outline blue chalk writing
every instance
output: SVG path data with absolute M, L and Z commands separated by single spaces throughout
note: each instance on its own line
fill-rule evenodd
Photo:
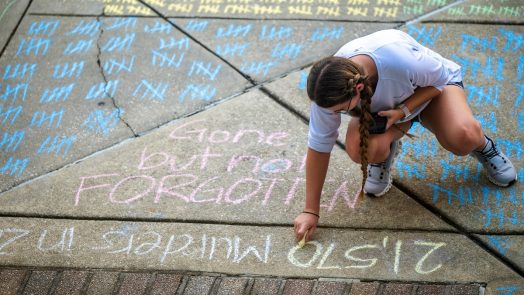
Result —
M 482 203 L 484 208 L 479 210 L 481 216 L 484 221 L 484 226 L 487 228 L 491 226 L 496 226 L 500 228 L 503 228 L 508 225 L 519 226 L 524 226 L 523 211 L 519 209 L 524 205 L 524 191 L 519 191 L 514 187 L 503 190 L 486 185 L 481 188 L 482 194 Z
M 424 26 L 420 27 L 417 27 L 413 25 L 409 25 L 411 26 L 408 26 L 408 34 L 412 35 L 417 41 L 423 45 L 427 46 L 431 46 L 435 45 L 436 42 L 442 33 L 442 28 L 441 26 L 433 27 L 429 27 L 429 28 Z
M 499 85 L 491 86 L 487 86 L 487 91 L 484 86 L 470 85 L 466 85 L 468 103 L 473 104 L 477 106 L 483 106 L 488 105 L 499 106 L 499 99 L 500 87 Z
M 456 181 L 463 180 L 469 180 L 478 181 L 480 177 L 480 173 L 482 169 L 482 165 L 477 163 L 476 168 L 476 172 L 470 173 L 469 165 L 465 164 L 452 164 L 448 161 L 440 160 L 440 164 L 442 168 L 441 180 L 445 180 L 454 175 Z
M 507 156 L 511 158 L 515 157 L 518 160 L 520 160 L 524 151 L 522 144 L 522 142 L 517 139 L 512 140 L 502 139 L 498 139 L 496 143 L 503 151 Z
M 422 163 L 407 163 L 403 161 L 399 160 L 397 160 L 395 164 L 397 170 L 400 178 L 411 178 L 424 179 L 426 178 L 425 171 L 425 165 Z
M 18 49 L 16 55 L 18 56 L 22 54 L 26 54 L 24 55 L 29 56 L 33 53 L 35 57 L 39 55 L 44 56 L 46 55 L 51 44 L 51 39 L 32 38 L 28 40 L 24 39 L 20 41 Z
M 497 119 L 494 112 L 490 112 L 489 114 L 476 116 L 478 117 L 477 118 L 484 130 L 486 130 L 490 131 L 490 133 L 496 134 L 497 132 Z
M 496 207 L 500 207 L 504 204 L 505 205 L 524 205 L 524 191 L 519 194 L 514 187 L 509 188 L 502 191 L 502 190 L 488 186 L 489 185 L 484 185 L 480 187 L 482 194 L 482 205 L 487 206 L 494 203 Z
M 0 152 L 15 152 L 19 147 L 25 137 L 25 131 L 21 130 L 23 131 L 16 131 L 11 134 L 7 132 L 4 132 L 2 138 L 1 136 L 0 145 Z
M 136 34 L 134 33 L 128 33 L 124 36 L 116 36 L 110 37 L 108 41 L 103 45 L 102 44 L 101 51 L 104 52 L 111 52 L 115 51 L 119 52 L 123 51 L 127 52 L 132 45 L 134 43 Z
M 40 103 L 43 104 L 55 102 L 62 102 L 67 100 L 70 96 L 75 86 L 75 82 L 66 86 L 61 86 L 53 88 L 47 88 L 43 91 L 41 96 L 40 99 Z
M 105 111 L 100 110 L 96 110 L 90 113 L 86 120 L 83 122 L 82 127 L 99 134 L 108 135 L 116 126 L 118 124 L 121 113 L 119 110 L 115 109 L 110 113 L 106 115 Z
M 505 255 L 507 250 L 509 249 L 512 244 L 512 241 L 507 237 L 502 237 L 496 236 L 490 235 L 492 236 L 487 236 L 489 243 L 494 246 L 497 250 L 497 251 L 503 255 Z
M 5 110 L 3 105 L 0 105 L 0 125 L 2 126 L 9 122 L 9 125 L 13 125 L 23 112 L 23 107 L 21 106 L 8 106 Z M 9 118 L 11 118 L 10 122 Z
M 179 39 L 172 37 L 167 40 L 166 40 L 162 38 L 159 39 L 160 43 L 160 45 L 158 49 L 162 50 L 163 49 L 169 49 L 176 48 L 179 50 L 185 50 L 189 49 L 189 38 L 185 37 L 179 38 Z
M 32 22 L 27 32 L 28 35 L 47 35 L 47 37 L 49 37 L 53 35 L 58 27 L 60 23 L 60 20 L 41 20 L 43 21 L 38 21 Z
M 301 72 L 300 75 L 300 79 L 298 88 L 301 90 L 302 90 L 306 89 L 307 85 L 308 73 L 306 72 Z
M 240 70 L 248 74 L 261 74 L 265 77 L 273 67 L 279 64 L 278 62 L 273 61 L 263 62 L 265 61 L 256 62 L 258 61 L 254 61 L 250 62 L 245 62 L 241 65 Z
M 250 46 L 249 43 L 233 43 L 235 44 L 231 44 L 217 45 L 215 48 L 215 52 L 220 55 L 223 56 L 240 56 L 244 55 L 245 50 Z
M 207 28 L 209 23 L 208 21 L 191 20 L 186 24 L 185 29 L 190 32 L 203 32 Z
M 418 160 L 422 158 L 431 157 L 435 157 L 437 153 L 438 148 L 438 144 L 435 138 L 431 138 L 430 140 L 418 141 L 409 141 L 403 142 L 402 148 L 404 153 L 410 153 Z
M 250 32 L 252 28 L 252 24 L 242 25 L 238 25 L 230 24 L 226 27 L 219 27 L 216 32 L 216 38 L 237 37 L 246 37 Z
M 206 76 L 207 77 L 211 80 L 215 80 L 216 76 L 217 76 L 221 69 L 222 65 L 219 64 L 215 66 L 210 62 L 206 63 L 201 61 L 193 61 L 190 69 L 188 73 L 188 76 L 192 76 L 193 74 L 198 75 Z
M 15 103 L 19 97 L 20 97 L 22 101 L 25 101 L 27 94 L 28 88 L 28 84 L 26 83 L 19 83 L 14 86 L 9 85 L 11 84 L 6 84 L 5 87 L 4 91 L 2 95 L 0 95 L 0 100 L 4 101 L 5 102 L 11 98 L 12 103 Z M 1 83 L 0 86 L 1 88 Z
M 269 26 L 266 25 L 262 26 L 261 31 L 259 35 L 259 40 L 262 41 L 266 40 L 283 39 L 285 40 L 290 38 L 293 32 L 293 28 L 292 27 L 274 26 Z
M 504 78 L 504 73 L 505 61 L 503 57 L 498 57 L 494 58 L 490 56 L 488 56 L 486 62 L 482 71 L 485 77 L 489 78 L 493 77 L 494 78 L 498 81 L 502 81 Z M 496 64 L 495 66 L 493 63 L 494 61 Z
M 461 206 L 473 204 L 473 196 L 472 189 L 469 187 L 460 186 L 457 190 L 453 189 L 446 188 L 436 184 L 428 184 L 428 186 L 432 188 L 433 192 L 433 204 L 436 205 L 438 204 L 441 194 L 444 194 L 446 196 L 447 204 L 451 206 L 454 204 L 454 200 L 458 201 L 458 205 Z
M 168 83 L 163 83 L 161 82 L 156 85 L 153 84 L 153 83 L 146 80 L 141 80 L 139 84 L 136 88 L 133 94 L 136 98 L 141 92 L 141 99 L 145 99 L 146 98 L 154 100 L 163 101 L 165 98 L 165 94 L 168 87 Z
M 518 113 L 517 116 L 517 131 L 519 132 L 523 132 L 524 130 L 524 113 Z
M 192 100 L 200 100 L 209 101 L 213 99 L 216 94 L 216 88 L 210 85 L 204 84 L 188 84 L 184 89 L 179 96 L 179 101 L 182 103 L 188 96 Z
M 519 287 L 520 286 L 512 285 L 508 285 L 510 286 L 506 286 L 498 287 L 496 289 L 496 293 L 493 295 L 521 295 L 522 293 L 523 292 L 515 293 L 519 291 L 524 291 L 524 290 Z
M 17 65 L 13 66 L 10 64 L 7 65 L 4 71 L 3 77 L 3 80 L 16 79 L 21 79 L 19 80 L 27 79 L 27 81 L 31 80 L 37 68 L 37 64 L 33 64 L 25 63 L 23 64 L 15 64 Z
M 171 25 L 171 24 L 163 22 L 157 21 L 156 20 L 153 26 L 150 26 L 146 24 L 144 27 L 144 32 L 149 33 L 164 33 L 169 34 L 172 32 L 173 28 Z
M 64 55 L 81 54 L 85 54 L 89 52 L 93 46 L 93 40 L 79 40 L 77 41 L 69 42 L 64 50 Z
M 421 134 L 429 132 L 425 127 L 418 122 L 414 122 L 414 123 L 411 128 L 410 131 L 411 132 L 414 134 Z M 434 142 L 436 142 L 435 140 Z
M 517 67 L 517 77 L 518 79 L 522 79 L 524 76 L 524 56 L 519 56 L 519 63 Z
M 524 226 L 524 219 L 518 216 L 520 210 L 508 208 L 497 208 L 492 210 L 491 206 L 484 209 L 480 209 L 480 212 L 485 222 L 484 225 L 485 228 L 488 228 L 492 226 L 495 226 L 499 228 L 503 228 L 508 225 L 519 226 Z M 498 223 L 495 222 L 498 218 Z
M 88 36 L 93 37 L 99 32 L 100 32 L 101 23 L 97 20 L 88 21 L 84 20 L 81 20 L 72 31 L 69 32 L 65 35 L 84 35 Z
M 56 79 L 73 78 L 71 77 L 79 78 L 81 75 L 83 71 L 84 67 L 84 61 L 79 61 L 81 62 L 77 62 L 71 63 L 67 62 L 63 64 L 56 64 L 54 68 L 53 74 L 53 78 Z
M 44 111 L 38 111 L 34 112 L 30 125 L 30 127 L 36 126 L 38 127 L 42 127 L 46 122 L 47 121 L 48 122 L 47 127 L 49 128 L 53 128 L 53 124 L 55 124 L 54 128 L 59 128 L 61 125 L 63 116 L 65 112 L 64 108 L 62 108 L 58 111 L 52 111 L 51 113 L 47 113 Z
M 272 50 L 271 56 L 277 58 L 281 58 L 285 57 L 292 58 L 296 58 L 300 53 L 302 49 L 303 45 L 294 43 L 288 43 L 284 44 L 278 43 L 276 44 L 275 44 Z
M 123 57 L 119 60 L 113 58 L 109 58 L 104 64 L 103 69 L 106 75 L 118 74 L 122 71 L 126 71 L 130 73 L 133 71 L 133 68 L 136 57 L 134 54 L 128 62 L 127 57 Z
M 453 59 L 462 66 L 462 74 L 467 76 L 468 69 L 470 73 L 470 77 L 472 80 L 476 79 L 479 72 L 483 74 L 485 78 L 494 78 L 498 81 L 504 80 L 504 72 L 505 62 L 504 57 L 497 57 L 487 56 L 485 64 L 481 64 L 481 62 L 476 58 L 463 58 L 456 55 L 452 55 Z
M 110 81 L 95 84 L 91 86 L 85 98 L 86 100 L 101 99 L 105 98 L 107 94 L 110 97 L 114 97 L 119 85 L 119 80 L 108 80 Z
M 506 38 L 506 43 L 503 49 L 503 52 L 509 51 L 513 52 L 517 52 L 524 43 L 524 39 L 522 34 L 512 31 L 504 29 L 503 30 L 502 28 L 497 31 Z
M 0 174 L 8 174 L 12 176 L 16 175 L 20 177 L 22 175 L 26 168 L 28 164 L 30 159 L 29 158 L 19 159 L 15 159 L 11 157 L 3 164 L 5 165 L 1 166 L 0 167 Z
M 124 18 L 117 18 L 112 21 L 112 23 L 107 26 L 106 29 L 108 31 L 118 30 L 124 28 L 125 31 L 129 30 L 134 29 L 137 23 L 137 19 L 134 17 L 126 17 Z
M 330 40 L 337 40 L 341 38 L 342 34 L 344 31 L 344 27 L 340 27 L 328 28 L 324 27 L 322 28 L 317 28 L 312 34 L 310 38 L 311 41 L 323 41 L 327 39 Z
M 514 106 L 517 107 L 519 106 L 524 97 L 524 84 L 515 84 L 515 88 L 516 86 L 519 90 L 519 93 L 516 98 L 515 101 Z
M 61 154 L 64 158 L 68 154 L 77 138 L 76 135 L 68 136 L 58 135 L 53 137 L 49 136 L 43 140 L 40 146 L 37 151 L 37 155 L 44 154 L 44 153 L 48 155 L 53 153 L 57 156 Z
M 170 67 L 179 68 L 182 63 L 184 59 L 185 54 L 183 53 L 179 55 L 175 54 L 169 54 L 161 52 L 156 50 L 152 50 L 152 59 L 151 63 L 153 66 L 166 67 Z
M 473 52 L 477 50 L 483 52 L 490 50 L 496 52 L 497 50 L 497 37 L 493 36 L 489 38 L 490 37 L 479 37 L 463 33 L 462 34 L 462 42 L 460 50 L 465 52 L 469 47 L 469 52 Z

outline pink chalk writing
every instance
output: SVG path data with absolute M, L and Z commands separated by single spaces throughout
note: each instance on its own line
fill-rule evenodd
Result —
M 200 122 L 205 122 L 205 120 L 195 120 L 179 125 L 171 132 L 169 137 L 172 139 L 179 140 L 194 141 L 200 143 L 206 142 L 215 144 L 222 143 L 238 143 L 242 141 L 242 143 L 251 143 L 254 139 L 259 144 L 263 144 L 276 147 L 283 146 L 287 144 L 285 141 L 289 134 L 285 132 L 275 132 L 267 134 L 263 130 L 249 129 L 241 129 L 234 132 L 223 130 L 209 130 L 208 128 L 192 129 L 185 129 Z

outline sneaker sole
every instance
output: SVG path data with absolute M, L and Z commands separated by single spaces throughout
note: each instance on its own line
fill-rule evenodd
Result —
M 488 174 L 487 176 L 489 181 L 496 185 L 500 187 L 507 187 L 511 186 L 517 182 L 518 176 L 516 176 L 514 180 L 513 180 L 508 183 L 504 184 L 497 181 Z
M 384 195 L 389 191 L 392 186 L 392 178 L 390 174 L 390 178 L 388 184 L 385 189 L 381 192 L 377 194 L 375 194 L 367 193 L 364 189 L 364 193 L 369 196 L 372 197 L 380 197 Z

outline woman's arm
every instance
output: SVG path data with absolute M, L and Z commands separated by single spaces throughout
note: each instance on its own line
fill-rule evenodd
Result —
M 315 214 L 303 213 L 299 214 L 294 221 L 295 238 L 301 241 L 307 230 L 307 235 L 306 240 L 310 240 L 310 239 L 315 231 L 318 221 L 318 217 L 313 214 L 319 215 L 320 209 L 320 199 L 328 168 L 330 156 L 330 153 L 324 153 L 318 152 L 308 147 L 306 162 L 306 197 L 304 211 L 314 213 Z
M 415 90 L 413 94 L 404 100 L 403 103 L 411 112 L 417 108 L 433 98 L 439 95 L 440 91 L 436 88 L 432 86 L 428 86 L 424 87 L 420 87 Z M 377 113 L 381 116 L 388 117 L 387 129 L 390 127 L 405 116 L 404 112 L 400 108 L 395 108 L 395 109 L 384 111 Z

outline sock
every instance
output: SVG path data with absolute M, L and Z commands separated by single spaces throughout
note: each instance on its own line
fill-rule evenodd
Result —
M 481 152 L 482 151 L 488 146 L 489 142 L 488 138 L 486 138 L 488 137 L 484 135 L 485 141 L 485 143 L 481 149 L 476 149 L 475 151 Z

